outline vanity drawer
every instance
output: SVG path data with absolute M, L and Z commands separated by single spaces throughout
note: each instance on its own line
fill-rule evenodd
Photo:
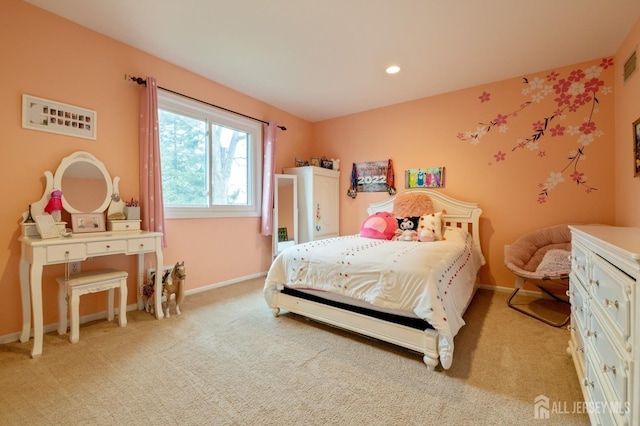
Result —
M 605 327 L 599 320 L 595 313 L 589 317 L 587 336 L 588 346 L 587 350 L 589 362 L 593 364 L 593 369 L 609 384 L 615 395 L 615 400 L 624 402 L 628 400 L 628 388 L 630 372 L 632 365 L 617 347 L 616 342 L 611 340 L 611 336 L 605 331 Z
M 587 269 L 587 250 L 578 243 L 576 242 L 572 242 L 571 267 L 574 274 L 580 281 L 582 285 L 585 289 L 588 289 L 587 282 L 588 284 Z
M 127 241 L 127 253 L 139 253 L 150 252 L 155 251 L 156 247 L 156 238 L 137 238 L 135 239 L 131 239 Z
M 627 340 L 630 335 L 632 315 L 630 297 L 632 286 L 635 285 L 635 281 L 618 269 L 599 257 L 595 255 L 592 260 L 591 283 L 592 304 L 596 304 L 600 307 L 604 314 L 612 323 L 616 332 L 622 340 Z
M 140 230 L 140 226 L 141 220 L 120 220 L 118 221 L 108 221 L 107 225 L 108 231 L 129 231 Z
M 86 248 L 85 244 L 66 244 L 62 246 L 50 246 L 46 248 L 46 255 L 47 263 L 53 263 L 70 261 L 83 260 L 86 258 Z
M 105 241 L 93 242 L 87 243 L 87 255 L 101 255 L 121 253 L 125 253 L 126 249 L 126 241 L 122 240 L 116 240 L 112 241 Z

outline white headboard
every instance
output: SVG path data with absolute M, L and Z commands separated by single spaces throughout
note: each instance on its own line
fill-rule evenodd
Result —
M 479 236 L 479 219 L 482 213 L 482 209 L 478 207 L 477 203 L 466 202 L 454 199 L 442 193 L 431 189 L 423 188 L 414 188 L 402 191 L 402 193 L 419 193 L 426 194 L 431 198 L 435 212 L 446 210 L 446 214 L 443 215 L 446 225 L 462 228 L 469 231 L 472 235 L 477 248 L 482 254 L 482 249 Z M 370 204 L 367 210 L 369 215 L 382 211 L 387 212 L 392 212 L 395 195 L 386 200 L 379 202 Z

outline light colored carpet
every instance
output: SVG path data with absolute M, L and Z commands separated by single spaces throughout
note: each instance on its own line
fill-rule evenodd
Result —
M 0 345 L 0 423 L 4 425 L 113 425 L 118 424 L 215 425 L 535 425 L 546 424 L 589 425 L 587 415 L 553 411 L 547 421 L 534 419 L 534 398 L 541 394 L 571 411 L 573 404 L 583 398 L 571 359 L 565 353 L 570 332 L 543 324 L 506 307 L 506 295 L 480 289 L 464 317 L 468 324 L 458 333 L 452 369 L 428 371 L 419 354 L 313 322 L 291 314 L 273 317 L 262 296 L 262 279 L 255 279 L 186 297 L 181 314 L 159 321 L 141 311 L 128 312 L 128 326 L 119 329 L 116 322 L 98 321 L 80 326 L 80 342 L 72 346 L 64 335 L 45 334 L 43 357 L 30 360 L 31 342 Z

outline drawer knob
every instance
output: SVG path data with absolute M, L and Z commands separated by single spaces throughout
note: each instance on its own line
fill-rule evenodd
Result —
M 603 367 L 603 371 L 604 373 L 611 372 L 615 377 L 616 373 L 616 367 L 614 366 L 610 366 L 604 365 Z
M 110 245 L 106 245 L 106 249 L 110 249 Z
M 609 300 L 610 299 L 605 299 L 605 306 L 608 308 L 615 307 L 617 310 L 619 307 L 619 303 L 617 300 L 613 301 Z

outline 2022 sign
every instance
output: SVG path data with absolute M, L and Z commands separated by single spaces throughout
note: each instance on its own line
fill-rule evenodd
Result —
M 388 159 L 383 161 L 366 162 L 356 163 L 356 187 L 358 192 L 387 192 L 388 190 L 387 178 L 388 170 Z

